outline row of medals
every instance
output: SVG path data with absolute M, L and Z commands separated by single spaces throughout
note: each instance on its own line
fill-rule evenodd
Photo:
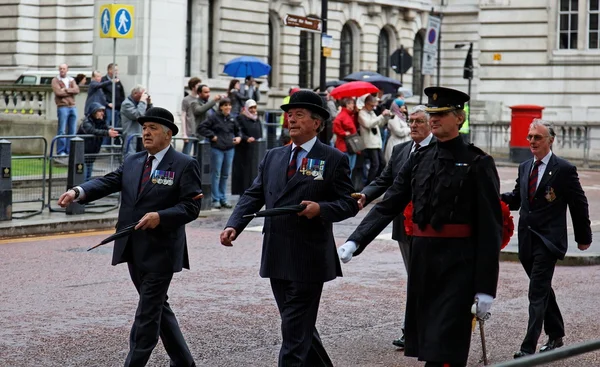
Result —
M 162 176 L 157 177 L 153 177 L 152 179 L 152 183 L 155 184 L 170 185 L 168 186 L 173 185 L 174 181 L 174 179 L 170 177 L 169 178 Z

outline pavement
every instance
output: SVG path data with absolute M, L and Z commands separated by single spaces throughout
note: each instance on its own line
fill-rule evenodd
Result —
M 117 218 L 118 210 L 113 210 L 102 214 L 88 213 L 80 215 L 68 215 L 62 212 L 51 212 L 44 210 L 41 214 L 25 219 L 14 219 L 10 221 L 0 221 L 0 239 L 17 237 L 36 236 L 47 234 L 72 233 L 114 228 Z M 592 170 L 580 170 L 579 175 L 590 205 L 590 218 L 595 239 L 600 232 L 600 210 L 600 200 L 600 183 L 600 171 Z M 594 244 L 586 251 L 578 250 L 574 237 L 571 221 L 569 216 L 568 226 L 569 247 L 565 259 L 559 264 L 566 265 L 591 265 L 600 264 L 600 246 Z M 501 181 L 501 192 L 509 191 L 513 189 L 517 173 L 517 164 L 505 162 L 498 162 L 498 169 Z M 501 260 L 510 261 L 518 261 L 518 245 L 516 229 L 519 217 L 518 212 L 511 212 L 514 218 L 515 228 L 515 233 L 506 247 L 501 253 Z M 334 230 L 340 235 L 348 236 L 364 216 L 368 212 L 369 206 L 354 218 L 334 225 Z M 390 224 L 377 239 L 392 241 L 391 236 L 392 229 Z M 200 212 L 200 218 L 219 216 L 220 211 L 209 210 Z M 237 204 L 238 196 L 234 195 L 229 198 L 232 204 Z M 260 232 L 263 228 L 254 226 L 251 230 Z M 39 209 L 39 204 L 27 204 L 26 206 L 34 206 Z M 97 210 L 95 207 L 89 210 Z M 24 204 L 20 206 L 22 210 Z

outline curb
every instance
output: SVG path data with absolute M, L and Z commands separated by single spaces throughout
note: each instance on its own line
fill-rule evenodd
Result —
M 581 256 L 571 255 L 567 254 L 564 259 L 557 262 L 557 266 L 587 266 L 600 265 L 600 255 L 593 255 Z M 516 262 L 520 262 L 518 256 L 518 252 L 501 251 L 500 256 L 500 261 Z

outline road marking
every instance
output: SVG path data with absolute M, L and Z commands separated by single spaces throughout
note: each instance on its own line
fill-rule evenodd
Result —
M 104 230 L 100 231 L 93 231 L 87 232 L 66 234 L 46 236 L 27 237 L 23 238 L 18 238 L 4 239 L 0 240 L 0 245 L 5 244 L 21 243 L 26 242 L 31 242 L 43 240 L 48 240 L 70 238 L 85 237 L 89 236 L 98 235 L 109 235 L 114 233 L 114 230 Z

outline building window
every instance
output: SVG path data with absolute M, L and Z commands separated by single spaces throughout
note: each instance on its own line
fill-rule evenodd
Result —
M 389 71 L 390 67 L 389 63 L 390 57 L 390 41 L 388 32 L 384 28 L 380 32 L 378 43 L 378 53 L 377 72 L 382 75 L 389 76 Z
M 560 0 L 559 17 L 559 49 L 577 49 L 578 25 L 578 4 L 579 0 Z
M 300 42 L 299 65 L 299 88 L 308 88 L 312 89 L 313 74 L 314 66 L 314 55 L 315 33 L 303 31 L 300 32 Z
M 340 50 L 340 56 L 339 77 L 340 81 L 342 79 L 353 71 L 353 39 L 352 30 L 348 24 L 345 24 L 342 29 L 341 37 Z
M 588 41 L 588 49 L 596 49 L 600 48 L 599 35 L 600 21 L 599 17 L 600 13 L 599 4 L 600 0 L 589 0 L 589 23 L 588 30 L 589 28 Z
M 423 88 L 422 81 L 422 69 L 423 51 L 423 47 L 424 43 L 423 34 L 420 32 L 415 35 L 413 50 L 413 78 L 412 83 L 413 93 L 416 95 L 422 95 Z
M 191 77 L 191 49 L 192 41 L 191 43 L 192 33 L 192 8 L 193 10 L 192 4 L 193 0 L 188 0 L 187 3 L 186 29 L 186 38 L 185 61 L 185 77 Z

